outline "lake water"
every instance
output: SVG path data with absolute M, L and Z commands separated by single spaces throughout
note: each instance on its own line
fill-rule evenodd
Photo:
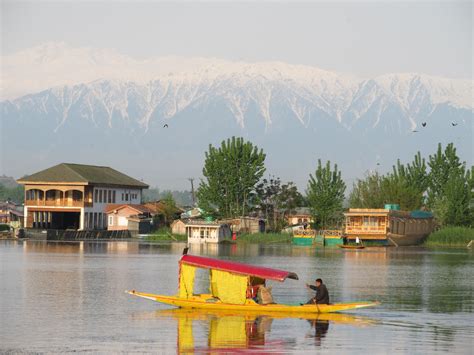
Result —
M 424 354 L 438 352 L 472 354 L 474 334 L 474 305 L 473 252 L 466 249 L 428 250 L 420 248 L 370 248 L 354 251 L 271 245 L 243 245 L 195 246 L 189 253 L 239 261 L 294 271 L 299 275 L 300 281 L 288 280 L 281 284 L 273 282 L 273 293 L 277 302 L 292 302 L 305 301 L 313 295 L 303 285 L 320 276 L 327 285 L 333 302 L 376 300 L 381 302 L 380 306 L 338 315 L 322 316 L 318 319 L 278 318 L 179 310 L 125 294 L 124 290 L 133 289 L 152 293 L 173 294 L 177 293 L 178 263 L 184 244 L 148 244 L 120 242 L 82 242 L 0 241 L 0 352 L 53 353 L 74 351 L 100 353 L 173 353 L 184 352 L 207 353 L 245 352 L 262 353 L 301 353 L 322 350 L 327 353 L 412 353 Z M 197 289 L 206 290 L 206 274 L 197 274 Z

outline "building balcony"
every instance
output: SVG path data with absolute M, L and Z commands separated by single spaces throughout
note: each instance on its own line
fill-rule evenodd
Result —
M 91 202 L 86 202 L 82 200 L 58 199 L 60 200 L 25 200 L 25 206 L 35 206 L 56 207 L 92 207 L 93 203 Z

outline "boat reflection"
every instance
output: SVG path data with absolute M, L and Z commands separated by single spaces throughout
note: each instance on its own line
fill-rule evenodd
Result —
M 308 337 L 314 338 L 315 344 L 319 346 L 328 333 L 330 323 L 334 323 L 357 326 L 367 326 L 375 324 L 371 319 L 356 317 L 346 314 L 318 314 L 296 317 L 286 314 L 273 313 L 267 314 L 252 312 L 246 312 L 240 313 L 220 311 L 205 311 L 193 309 L 167 309 L 143 314 L 135 315 L 133 319 L 155 319 L 160 318 L 173 319 L 177 321 L 177 341 L 178 353 L 203 352 L 209 353 L 236 352 L 246 349 L 256 351 L 271 348 L 273 352 L 282 352 L 294 343 L 295 339 L 291 339 L 287 334 L 285 339 L 277 339 L 270 337 L 272 323 L 276 320 L 293 318 L 307 321 L 310 325 Z M 202 332 L 203 327 L 207 334 L 207 344 L 200 340 L 203 337 L 197 336 L 198 344 L 193 334 Z

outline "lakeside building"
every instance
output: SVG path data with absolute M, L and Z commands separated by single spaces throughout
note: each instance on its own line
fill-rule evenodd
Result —
M 183 220 L 179 219 L 177 219 L 173 221 L 170 226 L 172 234 L 185 235 L 186 233 L 186 224 Z
M 22 178 L 17 181 L 25 187 L 25 203 L 24 207 L 25 227 L 42 229 L 107 230 L 106 205 L 111 204 L 125 204 L 129 205 L 140 204 L 142 199 L 142 190 L 148 188 L 148 185 L 109 167 L 66 163 L 62 163 L 52 167 Z
M 24 220 L 23 207 L 9 200 L 0 202 L 0 224 L 7 224 L 14 228 L 22 228 Z
M 220 222 L 230 225 L 231 231 L 243 234 L 245 233 L 250 234 L 261 233 L 265 233 L 266 229 L 266 224 L 264 219 L 256 217 L 236 217 L 238 218 L 225 219 Z
M 286 219 L 289 226 L 307 224 L 313 223 L 313 219 L 311 215 L 310 209 L 307 207 L 298 207 L 293 210 L 287 215 Z
M 151 232 L 152 220 L 151 210 L 144 205 L 126 204 L 111 204 L 106 206 L 107 222 L 107 230 L 111 231 L 124 230 L 128 230 L 133 233 L 144 234 Z
M 166 200 L 159 200 L 155 201 L 150 201 L 143 204 L 149 209 L 152 217 L 155 224 L 155 228 L 161 225 L 165 225 L 170 223 L 175 220 L 180 218 L 181 214 L 185 211 L 183 209 L 175 205 L 172 206 L 167 204 Z M 167 218 L 171 218 L 168 221 Z
M 188 243 L 219 243 L 226 240 L 231 240 L 232 232 L 228 224 L 218 222 L 214 221 L 196 220 L 189 220 L 185 222 L 185 226 L 186 234 L 188 238 Z

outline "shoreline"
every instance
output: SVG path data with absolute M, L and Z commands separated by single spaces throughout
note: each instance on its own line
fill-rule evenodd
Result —
M 163 244 L 167 245 L 176 244 L 188 245 L 186 240 L 173 240 L 169 239 L 157 240 L 148 240 L 145 238 L 110 239 L 75 239 L 51 240 L 36 238 L 6 238 L 4 239 L 0 239 L 0 241 L 29 241 L 66 243 L 77 242 L 97 242 L 101 243 L 108 242 L 123 242 L 130 243 L 153 244 Z M 412 248 L 438 249 L 474 249 L 474 240 L 469 248 L 468 244 L 438 243 L 424 243 L 416 245 L 395 247 L 390 245 L 375 245 L 367 246 L 366 249 L 381 248 L 407 249 Z M 292 246 L 299 248 L 324 249 L 337 250 L 340 248 L 330 247 L 332 246 L 326 247 L 318 245 L 307 245 L 309 246 L 294 245 L 290 242 L 278 241 L 269 241 L 265 242 L 257 241 L 243 241 L 239 242 L 238 240 L 215 244 L 192 244 L 195 245 L 265 245 Z

